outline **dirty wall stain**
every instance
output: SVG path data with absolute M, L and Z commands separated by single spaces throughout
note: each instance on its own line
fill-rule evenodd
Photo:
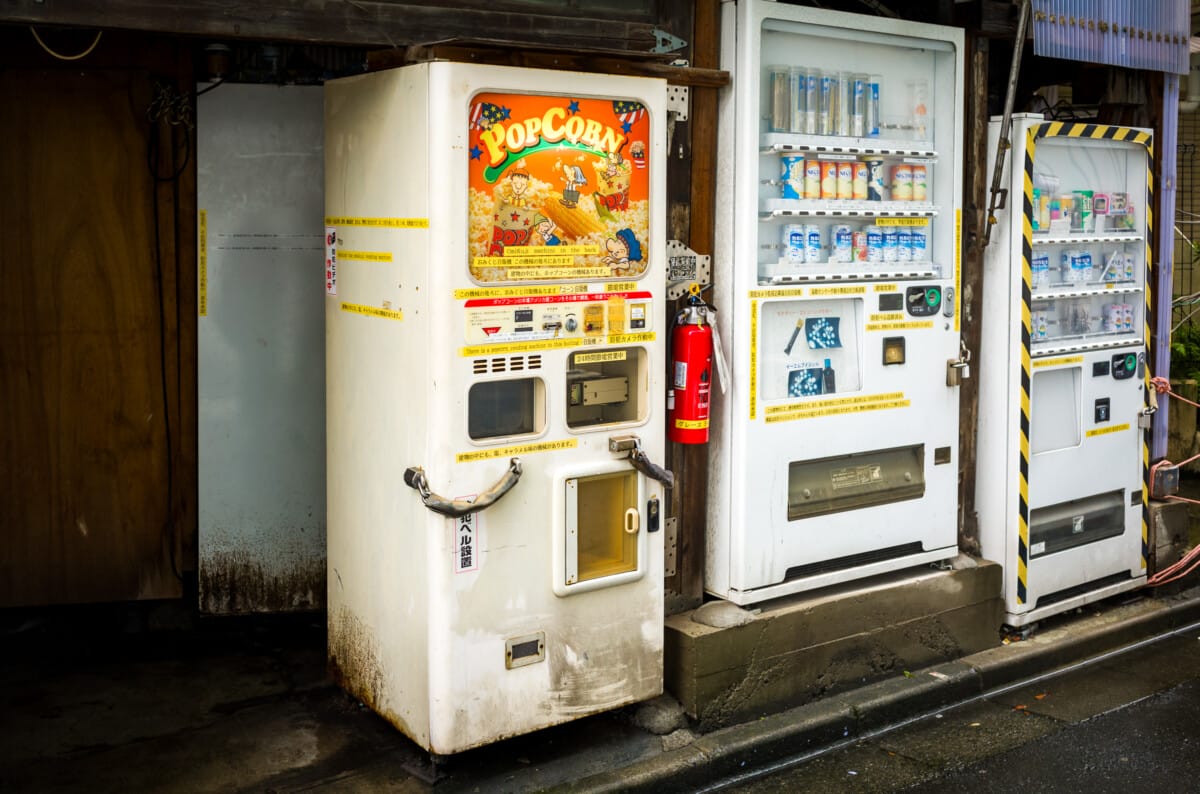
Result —
M 326 601 L 326 563 L 324 559 L 303 561 L 269 570 L 252 555 L 237 553 L 217 553 L 205 556 L 201 561 L 199 579 L 200 608 L 202 612 L 212 614 L 228 614 L 305 611 L 315 611 L 324 608 Z

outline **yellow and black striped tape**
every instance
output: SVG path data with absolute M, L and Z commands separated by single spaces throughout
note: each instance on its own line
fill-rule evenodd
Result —
M 1051 137 L 1086 138 L 1122 141 L 1142 145 L 1147 149 L 1147 175 L 1145 277 L 1144 339 L 1147 345 L 1150 335 L 1151 284 L 1150 280 L 1153 192 L 1153 151 L 1151 134 L 1123 126 L 1081 123 L 1053 122 L 1032 127 L 1028 129 L 1024 159 L 1022 267 L 1022 289 L 1020 443 L 1018 519 L 1017 603 L 1026 604 L 1028 597 L 1029 526 L 1028 485 L 1030 439 L 1031 331 L 1032 187 L 1033 164 L 1037 139 Z M 1141 565 L 1144 570 L 1148 557 L 1149 497 L 1149 442 L 1143 431 L 1142 503 L 1142 544 Z M 1145 367 L 1145 395 L 1150 396 L 1149 367 Z

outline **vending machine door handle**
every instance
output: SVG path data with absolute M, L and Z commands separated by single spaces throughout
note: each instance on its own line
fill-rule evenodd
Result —
M 650 478 L 659 481 L 667 488 L 674 488 L 674 476 L 672 472 L 652 462 L 641 448 L 637 447 L 629 453 L 629 460 L 633 468 Z
M 490 488 L 480 494 L 472 501 L 448 499 L 434 492 L 430 489 L 423 467 L 409 467 L 404 474 L 404 483 L 418 492 L 425 506 L 430 510 L 446 516 L 456 518 L 485 509 L 495 503 L 516 485 L 523 471 L 519 458 L 515 457 L 510 460 L 509 468 L 503 477 Z

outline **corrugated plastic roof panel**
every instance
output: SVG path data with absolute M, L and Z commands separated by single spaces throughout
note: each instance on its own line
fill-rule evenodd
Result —
M 1187 75 L 1189 68 L 1190 12 L 1188 0 L 1033 0 L 1033 30 L 1035 55 Z

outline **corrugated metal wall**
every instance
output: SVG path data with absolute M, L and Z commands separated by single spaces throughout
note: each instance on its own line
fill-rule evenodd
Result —
M 1190 12 L 1188 0 L 1033 0 L 1034 53 L 1041 56 L 1182 74 L 1187 74 L 1189 67 Z

